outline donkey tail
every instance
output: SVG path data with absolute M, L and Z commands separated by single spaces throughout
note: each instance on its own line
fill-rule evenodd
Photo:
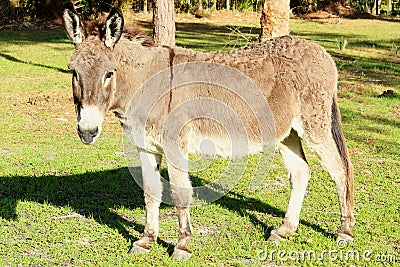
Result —
M 333 138 L 335 142 L 342 162 L 344 167 L 346 178 L 346 200 L 349 207 L 353 207 L 354 203 L 354 186 L 353 167 L 351 163 L 349 153 L 344 135 L 342 130 L 341 123 L 341 117 L 337 102 L 337 96 L 333 96 L 332 108 L 331 106 L 332 111 L 331 115 L 332 123 L 331 129 Z

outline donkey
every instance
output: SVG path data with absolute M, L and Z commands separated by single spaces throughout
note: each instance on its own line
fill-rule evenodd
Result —
M 336 240 L 353 241 L 352 230 L 355 223 L 353 212 L 354 199 L 353 172 L 348 150 L 341 126 L 341 119 L 337 101 L 337 71 L 333 58 L 319 45 L 303 39 L 286 36 L 229 51 L 202 52 L 176 47 L 155 46 L 150 37 L 124 26 L 124 19 L 120 9 L 113 8 L 107 18 L 90 22 L 85 27 L 71 4 L 63 11 L 63 22 L 68 38 L 76 45 L 69 66 L 73 73 L 72 82 L 74 102 L 77 115 L 77 132 L 83 144 L 92 144 L 98 139 L 106 112 L 111 110 L 120 118 L 123 127 L 132 132 L 132 139 L 138 131 L 135 127 L 143 126 L 144 122 L 139 120 L 141 109 L 135 109 L 135 98 L 140 94 L 141 86 L 151 77 L 161 71 L 189 62 L 209 62 L 223 64 L 237 70 L 251 78 L 258 87 L 269 106 L 274 120 L 276 146 L 279 150 L 291 180 L 291 190 L 289 204 L 281 226 L 271 232 L 268 241 L 281 241 L 297 230 L 301 207 L 310 175 L 310 170 L 302 148 L 301 139 L 316 153 L 336 184 L 341 215 L 341 226 Z M 162 141 L 164 132 L 161 122 L 185 100 L 196 98 L 214 97 L 241 111 L 240 117 L 249 131 L 257 132 L 244 106 L 239 103 L 240 98 L 217 88 L 210 92 L 210 87 L 191 84 L 184 90 L 172 89 L 161 98 L 149 100 L 148 106 L 154 104 L 157 111 L 146 123 L 144 129 L 145 145 L 137 145 L 141 163 L 146 212 L 146 223 L 143 236 L 133 244 L 129 252 L 137 254 L 149 252 L 151 242 L 157 240 L 159 208 L 162 195 L 159 168 L 166 147 Z M 167 166 L 171 187 L 171 195 L 176 206 L 179 223 L 179 238 L 171 257 L 182 260 L 190 258 L 192 253 L 188 246 L 192 236 L 189 209 L 192 199 L 192 189 L 187 170 L 171 163 L 167 157 Z M 178 139 L 183 154 L 195 153 L 187 143 L 194 135 L 219 137 L 223 147 L 226 137 L 218 125 L 206 122 L 204 118 L 197 118 L 188 129 L 166 140 Z M 171 81 L 175 78 L 171 70 Z

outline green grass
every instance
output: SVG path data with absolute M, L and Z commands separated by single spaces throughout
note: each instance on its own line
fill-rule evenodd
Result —
M 339 23 L 293 20 L 291 26 L 293 35 L 317 41 L 327 48 L 336 60 L 340 73 L 339 102 L 343 117 L 343 124 L 355 169 L 356 213 L 355 241 L 340 251 L 335 244 L 335 234 L 339 226 L 339 216 L 335 185 L 321 168 L 315 155 L 306 151 L 312 170 L 312 177 L 303 206 L 298 234 L 291 236 L 289 241 L 276 245 L 265 242 L 271 229 L 279 225 L 284 215 L 288 201 L 290 184 L 279 157 L 275 158 L 273 166 L 263 185 L 253 191 L 248 191 L 248 178 L 251 174 L 251 167 L 245 174 L 238 186 L 223 198 L 206 206 L 191 208 L 194 230 L 193 257 L 189 262 L 180 263 L 168 258 L 177 237 L 177 223 L 173 207 L 163 205 L 160 212 L 160 240 L 153 245 L 150 254 L 143 256 L 127 255 L 131 242 L 140 237 L 145 221 L 143 194 L 128 172 L 123 154 L 122 135 L 118 121 L 110 115 L 104 126 L 104 132 L 95 146 L 84 146 L 78 139 L 76 132 L 76 121 L 70 85 L 70 75 L 65 68 L 74 49 L 62 32 L 0 32 L 0 196 L 0 266 L 268 266 L 274 264 L 297 266 L 396 266 L 400 259 L 400 211 L 398 198 L 400 190 L 400 97 L 400 60 L 393 52 L 394 45 L 400 46 L 399 22 L 389 22 L 377 20 L 343 20 Z M 195 22 L 177 24 L 177 44 L 202 50 L 229 49 L 257 39 L 257 21 L 236 23 L 240 34 L 227 28 L 224 21 L 203 23 Z M 317 255 L 330 250 L 332 255 L 321 260 L 295 260 L 298 252 L 315 251 Z M 224 161 L 214 163 L 215 172 L 209 171 L 193 179 L 197 182 L 210 179 L 224 167 Z M 343 253 L 357 251 L 360 255 L 360 261 L 347 260 L 335 251 Z M 378 94 L 387 89 L 396 91 L 397 97 L 377 98 Z M 349 42 L 345 49 L 339 50 L 336 43 L 342 37 Z M 374 259 L 380 255 L 387 256 L 385 264 Z M 397 256 L 397 263 L 391 261 L 390 255 Z M 266 256 L 266 261 L 260 261 L 257 255 Z M 363 252 L 369 257 L 371 261 L 362 258 Z M 284 250 L 291 255 L 277 254 Z M 269 253 L 273 261 L 269 263 Z

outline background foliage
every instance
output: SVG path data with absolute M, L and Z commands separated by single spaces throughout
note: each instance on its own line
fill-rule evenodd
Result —
M 342 15 L 341 10 L 345 9 L 352 14 L 376 14 L 375 6 L 378 4 L 379 8 L 379 14 L 398 15 L 400 7 L 400 2 L 393 0 L 292 0 L 291 3 L 292 12 L 300 14 L 306 14 L 312 12 L 325 10 L 333 14 Z M 8 16 L 14 19 L 26 17 L 33 19 L 53 19 L 59 17 L 63 8 L 64 3 L 71 0 L 3 0 L 0 4 L 0 11 L 3 16 Z M 175 8 L 176 12 L 190 13 L 204 17 L 204 12 L 212 12 L 218 10 L 233 10 L 251 12 L 256 12 L 261 10 L 262 0 L 175 0 Z M 75 6 L 85 19 L 91 19 L 101 12 L 107 12 L 114 6 L 133 9 L 138 12 L 151 12 L 152 0 L 73 0 Z M 388 7 L 388 1 L 392 4 Z

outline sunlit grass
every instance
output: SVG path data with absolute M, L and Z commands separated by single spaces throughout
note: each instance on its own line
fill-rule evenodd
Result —
M 62 266 L 177 266 L 168 256 L 178 235 L 176 218 L 172 207 L 163 205 L 160 214 L 160 241 L 153 246 L 150 254 L 143 256 L 127 255 L 131 242 L 141 236 L 145 221 L 144 203 L 141 191 L 128 172 L 123 154 L 121 129 L 117 120 L 110 115 L 107 119 L 102 136 L 95 146 L 84 146 L 78 139 L 76 132 L 76 118 L 71 96 L 70 77 L 66 67 L 73 48 L 62 32 L 0 32 L 0 232 L 0 266 Z M 339 103 L 343 117 L 343 124 L 355 169 L 356 206 L 357 220 L 355 241 L 344 250 L 370 251 L 373 259 L 380 255 L 396 255 L 399 261 L 400 223 L 398 195 L 400 184 L 399 142 L 400 138 L 399 60 L 391 51 L 392 44 L 400 45 L 399 23 L 376 20 L 349 20 L 316 22 L 293 19 L 291 26 L 293 35 L 317 41 L 327 48 L 337 62 L 340 76 Z M 266 243 L 270 230 L 280 224 L 287 206 L 290 184 L 280 158 L 276 157 L 273 166 L 263 185 L 253 191 L 248 190 L 248 181 L 242 180 L 234 190 L 223 198 L 209 205 L 191 209 L 194 229 L 193 258 L 181 266 L 267 266 L 273 263 L 258 260 L 259 251 L 314 251 L 337 250 L 334 237 L 339 225 L 338 207 L 334 184 L 320 166 L 316 157 L 307 150 L 308 159 L 313 170 L 307 196 L 303 205 L 299 235 L 292 236 L 288 242 L 277 245 Z M 228 27 L 232 21 L 208 21 L 206 25 L 195 21 L 177 24 L 177 43 L 185 47 L 205 50 L 230 49 L 257 40 L 257 17 L 248 21 L 238 21 L 236 25 L 240 32 Z M 379 261 L 347 261 L 339 258 L 307 261 L 291 260 L 274 256 L 273 261 L 287 265 L 324 266 L 355 265 L 382 266 Z M 225 165 L 220 162 L 213 166 L 217 171 L 208 171 L 196 179 L 212 179 Z M 334 41 L 338 38 L 345 38 L 349 44 L 340 52 Z M 397 97 L 377 97 L 383 90 L 395 90 Z M 251 177 L 250 168 L 243 177 Z M 388 266 L 396 266 L 394 262 L 387 262 Z

